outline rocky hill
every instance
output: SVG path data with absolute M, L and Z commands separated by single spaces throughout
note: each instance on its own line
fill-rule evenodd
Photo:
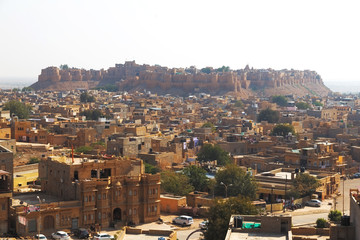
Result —
M 328 94 L 330 91 L 324 84 L 319 74 L 314 71 L 284 70 L 262 69 L 250 69 L 247 65 L 244 69 L 236 70 L 231 70 L 224 67 L 220 69 L 206 68 L 200 70 L 194 67 L 186 68 L 169 68 L 160 66 L 140 65 L 136 64 L 134 60 L 123 64 L 118 64 L 106 70 L 87 70 L 74 68 L 62 69 L 55 67 L 49 67 L 42 70 L 37 82 L 30 87 L 39 90 L 57 90 L 90 89 L 98 86 L 109 85 L 115 85 L 121 90 L 131 91 L 144 89 L 160 93 L 173 93 L 179 95 L 198 92 L 207 92 L 217 94 L 224 94 L 229 93 L 246 97 L 255 93 L 260 93 L 266 96 L 277 94 L 294 94 L 298 96 L 302 96 L 307 94 L 323 96 Z

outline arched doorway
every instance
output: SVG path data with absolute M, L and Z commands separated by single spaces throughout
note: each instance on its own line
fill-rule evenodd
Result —
M 43 224 L 44 222 L 44 230 L 48 230 L 53 229 L 55 228 L 54 221 L 54 217 L 50 215 L 46 216 L 44 218 Z
M 119 221 L 123 220 L 121 218 L 121 209 L 119 208 L 115 208 L 113 212 L 113 220 L 115 221 Z

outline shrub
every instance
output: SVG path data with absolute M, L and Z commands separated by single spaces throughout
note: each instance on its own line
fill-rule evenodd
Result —
M 76 147 L 75 152 L 80 153 L 88 154 L 89 153 L 93 150 L 93 148 L 89 146 L 81 146 L 77 148 Z
M 32 164 L 39 163 L 40 162 L 39 158 L 35 157 L 31 157 L 27 164 Z
M 285 107 L 286 105 L 287 107 L 287 98 L 285 96 L 279 95 L 276 95 L 272 96 L 271 100 L 272 102 L 277 104 L 277 105 Z
M 318 218 L 316 222 L 316 227 L 319 228 L 325 228 L 327 223 L 327 221 L 323 218 Z
M 335 223 L 339 223 L 341 220 L 341 215 L 342 215 L 340 211 L 338 210 L 331 210 L 329 214 L 328 215 L 329 220 L 335 222 Z

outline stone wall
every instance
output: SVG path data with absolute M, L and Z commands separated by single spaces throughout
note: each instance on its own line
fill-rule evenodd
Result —
M 187 92 L 197 89 L 209 92 L 229 91 L 234 92 L 240 92 L 244 89 L 254 89 L 277 88 L 285 86 L 294 86 L 311 84 L 324 85 L 321 77 L 314 71 L 285 70 L 261 69 L 250 69 L 247 65 L 244 69 L 236 70 L 231 70 L 227 72 L 219 72 L 211 68 L 210 73 L 204 73 L 193 67 L 185 69 L 181 68 L 169 68 L 156 65 L 155 66 L 135 64 L 135 60 L 124 64 L 118 64 L 106 70 L 89 70 L 73 68 L 65 69 L 60 69 L 56 67 L 49 67 L 42 70 L 37 83 L 32 86 L 36 89 L 61 89 L 62 84 L 56 86 L 56 83 L 68 83 L 63 86 L 69 86 L 69 82 L 85 82 L 90 86 L 80 85 L 85 88 L 90 88 L 91 83 L 101 84 L 99 85 L 112 84 L 118 85 L 120 89 L 130 89 L 138 87 L 142 87 L 148 89 L 156 89 L 167 90 L 176 88 Z M 41 83 L 51 83 L 52 87 Z

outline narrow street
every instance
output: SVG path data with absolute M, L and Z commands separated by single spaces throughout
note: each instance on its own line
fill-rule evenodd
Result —
M 341 180 L 339 189 L 340 195 L 336 197 L 336 202 L 335 199 L 330 199 L 324 200 L 320 208 L 310 207 L 304 207 L 306 208 L 287 212 L 287 214 L 293 215 L 293 226 L 299 225 L 297 226 L 303 225 L 314 224 L 318 218 L 323 218 L 327 219 L 329 211 L 335 208 L 341 212 L 345 211 L 345 215 L 349 214 L 349 204 L 350 198 L 349 189 L 355 189 L 360 188 L 360 178 L 356 179 L 348 179 L 344 182 Z M 343 190 L 343 186 L 345 187 Z

